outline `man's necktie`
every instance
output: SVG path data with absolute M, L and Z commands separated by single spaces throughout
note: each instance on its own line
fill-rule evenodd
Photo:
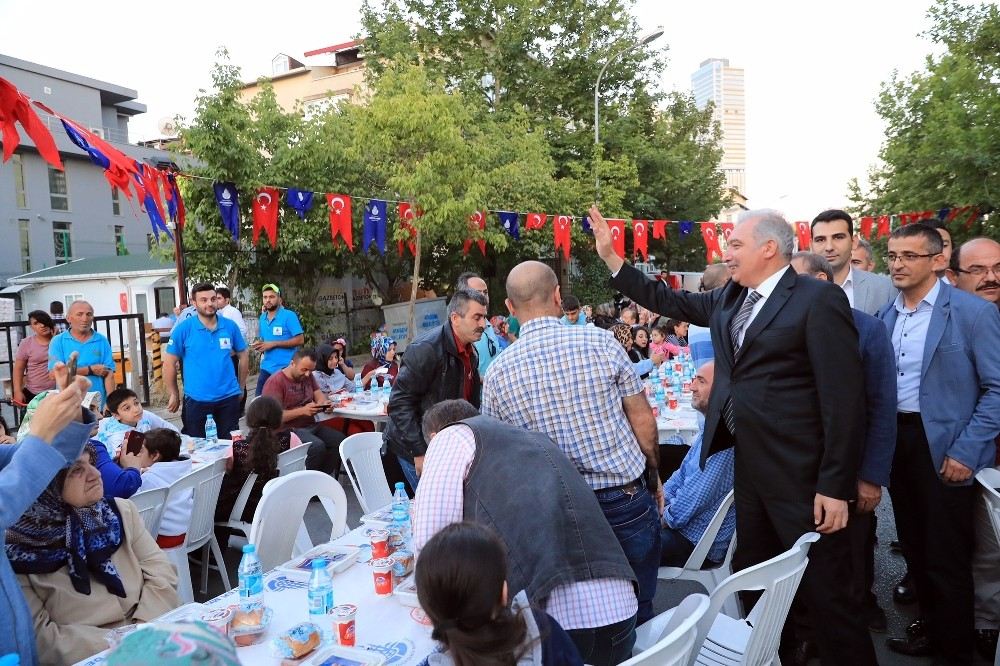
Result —
M 738 356 L 741 345 L 738 337 L 752 314 L 754 306 L 763 295 L 754 290 L 749 293 L 744 302 L 730 324 L 730 332 L 734 353 L 734 359 Z M 726 425 L 730 433 L 735 434 L 733 401 L 730 393 L 723 408 L 723 414 Z

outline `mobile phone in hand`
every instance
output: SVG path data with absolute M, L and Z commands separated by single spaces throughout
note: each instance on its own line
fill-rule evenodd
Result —
M 124 447 L 127 453 L 134 455 L 138 455 L 141 451 L 145 437 L 143 433 L 135 430 L 132 430 L 126 433 L 124 441 Z

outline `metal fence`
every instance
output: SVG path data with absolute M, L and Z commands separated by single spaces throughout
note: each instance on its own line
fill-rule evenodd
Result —
M 115 377 L 117 386 L 125 386 L 135 391 L 144 406 L 149 404 L 150 393 L 149 376 L 149 361 L 145 333 L 145 320 L 142 314 L 126 314 L 94 317 L 94 329 L 101 333 L 109 340 L 115 360 Z M 14 408 L 10 401 L 13 389 L 12 380 L 17 346 L 28 334 L 30 323 L 26 321 L 0 322 L 0 379 L 3 385 L 3 400 L 0 404 L 0 413 L 7 424 L 20 424 L 20 410 Z M 56 319 L 57 330 L 66 327 L 66 320 Z

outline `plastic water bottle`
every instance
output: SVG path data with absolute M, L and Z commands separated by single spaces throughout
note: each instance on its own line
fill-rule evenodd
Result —
M 403 482 L 396 482 L 392 505 L 393 525 L 399 528 L 403 539 L 408 542 L 410 538 L 411 529 L 409 509 L 410 501 L 406 492 Z
M 325 615 L 331 612 L 334 607 L 334 599 L 332 579 L 327 568 L 326 559 L 313 559 L 311 573 L 308 585 L 308 604 L 310 621 L 322 628 L 325 624 Z
M 356 396 L 360 396 L 363 392 L 363 388 L 362 379 L 360 371 L 356 371 L 354 379 L 354 392 Z
M 256 554 L 254 544 L 247 544 L 242 547 L 243 554 L 238 569 L 238 578 L 240 605 L 242 610 L 251 610 L 263 606 L 263 572 L 261 563 Z
M 206 419 L 205 426 L 205 436 L 207 440 L 214 443 L 218 440 L 218 432 L 216 423 L 214 419 L 213 415 L 209 414 Z

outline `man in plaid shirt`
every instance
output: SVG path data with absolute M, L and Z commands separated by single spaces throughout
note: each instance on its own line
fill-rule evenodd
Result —
M 655 591 L 660 553 L 659 510 L 663 503 L 662 485 L 658 477 L 658 434 L 656 422 L 628 356 L 610 333 L 595 327 L 561 326 L 561 296 L 556 275 L 549 267 L 535 260 L 516 265 L 507 278 L 507 307 L 521 322 L 520 338 L 492 364 L 483 384 L 482 412 L 507 423 L 547 434 L 566 454 L 590 486 L 623 549 L 638 580 L 638 625 L 652 617 L 652 601 Z

